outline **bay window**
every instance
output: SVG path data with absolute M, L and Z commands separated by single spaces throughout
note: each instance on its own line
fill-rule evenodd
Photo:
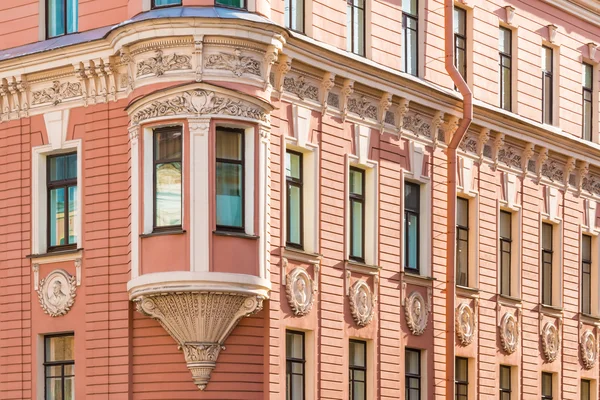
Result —
M 215 0 L 215 6 L 219 6 L 242 9 L 246 8 L 245 0 Z
M 182 0 L 152 0 L 151 8 L 154 9 L 154 8 L 158 8 L 172 6 L 178 6 L 182 5 Z

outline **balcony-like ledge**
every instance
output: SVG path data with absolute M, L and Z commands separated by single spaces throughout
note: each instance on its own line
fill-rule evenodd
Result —
M 130 300 L 135 301 L 138 312 L 156 319 L 175 340 L 183 351 L 188 368 L 191 372 L 193 380 L 200 390 L 204 390 L 216 365 L 219 354 L 224 348 L 224 342 L 242 317 L 251 315 L 261 311 L 263 300 L 268 299 L 270 284 L 267 280 L 251 275 L 213 272 L 191 272 L 181 271 L 146 274 L 127 282 Z

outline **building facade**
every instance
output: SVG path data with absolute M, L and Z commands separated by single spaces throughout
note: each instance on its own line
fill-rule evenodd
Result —
M 0 278 L 0 399 L 448 399 L 599 399 L 600 259 L 600 150 L 599 123 L 600 7 L 594 0 L 461 0 L 13 0 L 0 3 Z

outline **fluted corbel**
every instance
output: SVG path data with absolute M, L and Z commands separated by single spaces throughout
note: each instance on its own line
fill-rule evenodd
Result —
M 380 114 L 378 115 L 380 130 L 380 134 L 383 134 L 385 125 L 386 113 L 390 108 L 392 104 L 392 96 L 389 92 L 384 92 L 379 103 L 378 113 Z
M 576 180 L 577 196 L 581 195 L 583 183 L 589 172 L 589 163 L 586 161 L 582 161 L 577 168 L 576 175 Z
M 538 182 L 541 178 L 542 170 L 543 165 L 548 158 L 549 157 L 548 153 L 548 149 L 546 147 L 542 147 L 538 153 L 538 157 L 536 161 L 536 175 Z
M 478 136 L 477 147 L 477 155 L 479 159 L 479 164 L 482 164 L 484 155 L 484 152 L 485 146 L 489 140 L 490 136 L 490 129 L 486 128 L 482 128 Z
M 264 58 L 265 66 L 264 85 L 263 89 L 266 90 L 271 86 L 270 81 L 270 75 L 272 67 L 277 60 L 279 49 L 274 45 L 268 45 Z
M 99 84 L 97 88 L 97 93 L 101 98 L 103 102 L 108 102 L 108 98 L 107 77 L 105 71 L 105 65 L 103 59 L 98 59 L 94 61 L 95 69 L 95 73 L 98 79 Z
M 523 172 L 523 176 L 527 175 L 529 161 L 533 155 L 534 153 L 535 146 L 533 143 L 529 142 L 526 145 L 524 150 L 522 154 L 521 163 L 521 168 Z
M 444 138 L 445 143 L 448 144 L 450 143 L 459 125 L 459 119 L 457 116 L 451 115 L 448 120 L 448 121 L 445 122 L 443 126 Z
M 122 47 L 120 51 L 120 60 L 122 64 L 126 65 L 127 72 L 126 73 L 127 93 L 128 95 L 134 88 L 134 80 L 133 78 L 134 74 L 133 69 L 133 60 L 130 54 L 130 51 L 128 47 Z M 85 74 L 85 66 L 84 68 L 84 76 Z
M 562 182 L 565 189 L 568 187 L 570 174 L 576 167 L 576 159 L 573 157 L 569 157 L 566 162 L 564 167 L 563 178 L 563 182 Z
M 320 95 L 321 111 L 323 115 L 326 113 L 328 106 L 327 102 L 329 94 L 331 90 L 335 85 L 335 74 L 331 72 L 326 72 L 323 77 L 320 87 Z
M 492 144 L 492 158 L 493 168 L 496 169 L 498 165 L 498 157 L 500 149 L 504 146 L 505 133 L 497 133 Z
M 348 101 L 353 93 L 354 91 L 354 81 L 350 79 L 344 79 L 343 85 L 341 93 L 342 101 L 341 107 L 342 113 L 342 122 L 346 122 L 345 121 L 348 111 Z
M 396 113 L 395 117 L 396 129 L 398 133 L 402 136 L 402 129 L 404 126 L 404 119 L 408 112 L 410 107 L 410 100 L 405 98 L 401 98 L 396 108 Z
M 433 143 L 434 148 L 436 148 L 438 143 L 438 133 L 440 129 L 443 126 L 444 122 L 444 113 L 440 111 L 436 111 L 433 116 L 432 121 L 430 128 L 430 136 L 433 142 Z
M 275 72 L 274 83 L 274 88 L 278 93 L 279 100 L 282 95 L 284 88 L 283 90 L 285 76 L 288 74 L 291 69 L 293 59 L 289 56 L 285 54 L 281 54 L 278 59 L 278 66 Z
M 88 81 L 88 99 L 91 100 L 91 103 L 94 104 L 96 103 L 96 97 L 98 93 L 96 83 L 95 65 L 94 61 L 90 60 L 83 63 L 84 67 L 84 72 L 86 77 Z

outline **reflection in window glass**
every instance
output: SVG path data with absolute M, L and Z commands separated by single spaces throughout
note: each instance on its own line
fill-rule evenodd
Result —
M 234 8 L 245 8 L 245 4 L 244 0 L 216 0 L 214 5 L 221 6 L 222 6 Z
M 50 38 L 67 34 L 77 32 L 78 28 L 78 0 L 47 0 L 46 24 L 47 28 L 47 38 Z
M 366 389 L 367 383 L 366 379 L 367 369 L 366 350 L 367 346 L 365 341 L 355 340 L 350 340 L 349 345 L 349 386 L 350 400 L 366 400 Z
M 420 185 L 414 183 L 406 182 L 405 187 L 404 221 L 405 225 L 404 255 L 405 259 L 405 269 L 414 273 L 419 273 L 419 246 L 420 224 L 419 220 L 420 208 Z
M 352 167 L 350 170 L 350 252 L 350 258 L 360 261 L 364 261 L 364 234 L 365 212 L 365 196 L 364 192 L 365 178 L 365 171 L 357 168 Z
M 73 400 L 75 397 L 75 392 L 74 377 L 75 373 L 74 366 L 74 335 L 62 335 L 60 336 L 48 336 L 44 338 L 45 348 L 44 355 L 45 396 L 46 400 Z
M 289 150 L 286 153 L 286 174 L 287 196 L 287 246 L 302 248 L 303 244 L 303 222 L 302 218 L 303 214 L 303 198 L 302 194 L 303 188 L 302 154 Z
M 48 247 L 51 251 L 54 247 L 75 245 L 77 241 L 76 229 L 76 221 L 78 217 L 77 210 L 77 153 L 64 154 L 47 157 L 47 167 L 48 179 L 47 183 L 48 195 Z
M 154 209 L 155 215 L 154 228 L 174 227 L 182 225 L 182 132 L 180 127 L 171 127 L 158 129 L 154 131 Z
M 287 330 L 286 333 L 286 400 L 304 400 L 305 378 L 305 336 L 304 332 L 292 331 Z
M 285 0 L 285 5 L 284 16 L 286 27 L 293 30 L 300 32 L 304 32 L 304 0 Z
M 416 76 L 418 75 L 418 0 L 404 0 L 402 3 L 402 18 L 403 40 L 404 56 L 402 60 L 402 71 L 410 74 Z
M 167 6 L 180 5 L 182 4 L 182 0 L 153 0 L 153 8 L 155 8 Z
M 243 159 L 243 137 L 244 131 L 240 129 L 234 129 L 218 128 L 216 135 L 216 214 L 217 226 L 221 228 L 237 229 L 238 230 L 243 228 L 243 176 L 244 172 Z
M 364 0 L 347 0 L 347 51 L 363 56 L 365 55 L 365 4 Z

